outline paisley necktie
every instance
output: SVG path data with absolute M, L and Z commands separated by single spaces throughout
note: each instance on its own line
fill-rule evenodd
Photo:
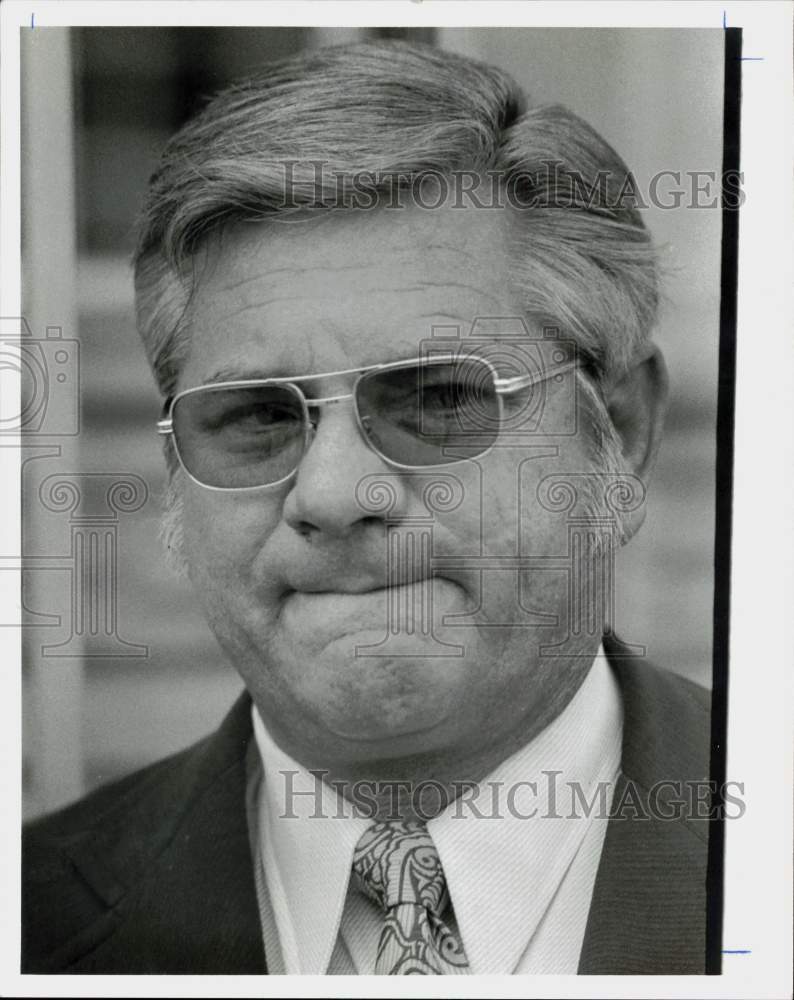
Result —
M 469 970 L 462 944 L 440 917 L 449 901 L 445 878 L 436 848 L 424 824 L 418 821 L 374 823 L 362 836 L 354 852 L 353 874 L 361 890 L 384 910 L 385 920 L 378 948 L 375 973 L 385 975 L 426 974 L 466 974 Z

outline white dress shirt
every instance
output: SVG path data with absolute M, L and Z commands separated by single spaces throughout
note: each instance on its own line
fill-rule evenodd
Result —
M 622 705 L 617 683 L 601 648 L 587 677 L 565 710 L 542 733 L 496 768 L 471 796 L 468 792 L 427 823 L 444 871 L 453 910 L 443 918 L 460 935 L 472 973 L 568 974 L 576 972 L 621 755 Z M 248 815 L 263 936 L 270 974 L 372 974 L 384 914 L 349 881 L 356 842 L 373 821 L 358 814 L 335 790 L 305 770 L 275 744 L 254 707 L 253 718 L 256 749 L 249 754 Z M 574 782 L 581 791 L 581 798 L 570 790 Z

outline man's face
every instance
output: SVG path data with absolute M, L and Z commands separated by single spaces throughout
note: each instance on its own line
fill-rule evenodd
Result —
M 183 478 L 185 557 L 211 626 L 243 678 L 271 732 L 306 765 L 349 760 L 391 760 L 413 754 L 456 755 L 499 743 L 552 718 L 574 690 L 599 643 L 600 623 L 565 648 L 573 657 L 543 657 L 539 648 L 567 638 L 569 621 L 569 576 L 561 568 L 518 573 L 510 556 L 564 557 L 568 547 L 566 516 L 543 509 L 535 494 L 539 482 L 550 473 L 585 472 L 592 466 L 584 433 L 555 438 L 554 427 L 565 425 L 572 404 L 570 379 L 547 383 L 542 426 L 547 432 L 438 470 L 407 472 L 389 465 L 365 444 L 349 401 L 322 409 L 316 432 L 295 476 L 284 485 L 235 493 L 213 492 Z M 236 225 L 208 247 L 189 314 L 191 349 L 178 389 L 199 385 L 217 376 L 246 378 L 335 372 L 420 356 L 433 325 L 459 326 L 465 338 L 477 317 L 516 317 L 522 311 L 507 281 L 507 219 L 497 211 L 410 208 L 274 225 Z M 374 476 L 389 481 L 394 501 L 389 510 L 362 506 L 361 497 Z M 441 479 L 457 493 L 452 509 L 427 511 L 427 483 Z M 350 393 L 354 377 L 344 375 L 309 384 L 317 397 Z M 458 557 L 457 564 L 430 571 L 429 548 L 417 540 L 432 535 L 432 557 Z

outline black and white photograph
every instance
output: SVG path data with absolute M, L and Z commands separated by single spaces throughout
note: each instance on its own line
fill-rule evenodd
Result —
M 791 81 L 791 54 L 752 47 L 792 21 L 789 4 L 761 4 L 763 31 L 744 30 L 738 5 L 616 5 L 660 12 L 660 23 L 577 23 L 578 5 L 527 5 L 524 18 L 467 18 L 480 4 L 406 4 L 395 19 L 363 5 L 262 4 L 260 23 L 206 16 L 206 5 L 162 5 L 197 17 L 87 16 L 14 4 L 3 34 L 18 33 L 17 160 L 16 208 L 16 271 L 6 254 L 0 322 L 0 453 L 16 484 L 17 547 L 0 554 L 3 639 L 17 638 L 18 678 L 9 691 L 18 809 L 9 838 L 16 926 L 8 974 L 29 996 L 76 988 L 72 995 L 124 995 L 126 977 L 147 975 L 150 995 L 180 995 L 179 976 L 204 985 L 193 995 L 284 995 L 263 976 L 319 977 L 313 995 L 399 995 L 375 976 L 478 976 L 484 996 L 515 975 L 517 995 L 633 996 L 682 976 L 666 996 L 785 996 L 791 949 L 791 654 L 781 644 L 793 561 L 787 534 L 775 534 L 762 469 L 783 489 L 791 427 L 767 432 L 754 482 L 748 482 L 746 412 L 767 404 L 743 389 L 762 357 L 770 406 L 791 407 L 791 247 L 768 251 L 769 308 L 784 332 L 748 318 L 749 238 L 790 234 L 790 163 L 747 142 L 746 119 L 772 75 Z M 750 535 L 767 559 L 777 536 L 779 583 L 747 558 Z M 757 162 L 781 183 L 778 214 L 758 191 Z M 743 637 L 754 612 L 739 587 L 753 590 L 769 624 Z M 533 8 L 568 12 L 529 24 Z M 697 22 L 676 25 L 674 6 Z

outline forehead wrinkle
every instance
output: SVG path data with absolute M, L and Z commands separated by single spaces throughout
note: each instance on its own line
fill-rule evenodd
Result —
M 248 303 L 239 306 L 228 312 L 224 311 L 224 318 L 229 320 L 251 311 L 265 309 L 274 304 L 285 302 L 290 303 L 294 303 L 297 298 L 293 295 L 278 296 L 260 301 Z
M 355 261 L 323 260 L 309 262 L 297 261 L 269 266 L 266 258 L 258 261 L 255 250 L 246 255 L 249 263 L 261 265 L 255 268 L 255 272 L 241 276 L 229 275 L 229 280 L 223 282 L 223 291 L 234 292 L 256 283 L 262 284 L 277 283 L 286 276 L 314 276 L 359 273 L 363 275 L 375 271 L 383 265 L 382 254 L 385 250 L 395 264 L 412 263 L 423 275 L 430 262 L 423 259 L 426 252 L 442 252 L 445 259 L 439 262 L 456 274 L 463 261 L 476 263 L 484 261 L 482 255 L 474 253 L 466 244 L 434 235 L 430 242 L 420 240 L 409 246 L 402 244 L 395 246 L 391 239 L 378 244 L 378 254 L 367 254 L 363 259 Z M 420 280 L 419 284 L 461 286 L 453 282 L 444 282 L 443 278 L 437 282 Z M 224 265 L 223 247 L 216 250 L 215 266 Z M 196 289 L 200 295 L 202 283 L 199 279 L 196 283 Z M 408 291 L 414 291 L 419 289 L 409 287 Z M 481 292 L 484 290 L 472 288 L 472 290 Z
M 452 254 L 472 259 L 478 259 L 476 254 L 469 248 L 468 244 L 442 238 L 437 238 L 423 244 L 423 249 L 433 251 L 441 251 L 446 254 Z
M 232 320 L 249 312 L 268 308 L 272 305 L 284 302 L 295 303 L 295 296 L 281 296 L 259 302 L 243 305 L 225 314 L 225 320 Z M 471 323 L 479 317 L 473 315 L 469 316 L 464 316 L 458 313 L 453 314 L 442 310 L 436 311 L 431 311 L 416 314 L 416 319 L 428 319 L 444 317 L 455 319 L 467 323 Z M 413 286 L 394 289 L 394 294 L 401 294 L 407 292 L 421 292 L 427 290 L 424 286 Z M 479 294 L 486 295 L 497 307 L 498 312 L 503 311 L 504 304 L 488 293 L 480 292 Z M 323 319 L 327 329 L 331 326 L 332 320 L 328 317 Z M 458 287 L 471 291 L 471 287 L 461 283 Z M 454 285 L 439 287 L 455 287 Z
M 493 303 L 498 309 L 502 309 L 505 304 L 492 293 L 483 288 L 464 282 L 442 280 L 422 279 L 417 284 L 407 285 L 402 285 L 391 288 L 381 288 L 380 290 L 394 295 L 424 293 L 430 292 L 437 289 L 446 290 L 456 290 L 474 294 Z M 284 303 L 293 303 L 297 300 L 295 294 L 273 296 L 252 302 L 241 304 L 225 315 L 230 319 L 257 309 L 266 309 L 275 304 Z M 240 282 L 233 286 L 227 286 L 227 290 L 233 290 L 246 282 Z M 367 294 L 371 289 L 362 287 L 361 294 Z M 302 272 L 316 270 L 307 267 Z
M 425 320 L 450 319 L 459 322 L 469 323 L 472 321 L 459 314 L 441 310 L 418 314 L 416 319 Z
M 230 283 L 223 283 L 226 290 L 234 290 L 251 282 L 268 279 L 290 274 L 299 275 L 326 272 L 332 274 L 360 271 L 364 272 L 373 270 L 381 266 L 381 260 L 369 258 L 351 263 L 321 262 L 303 265 L 299 263 L 277 267 L 266 266 L 254 274 L 248 275 Z M 421 267 L 426 263 L 417 257 L 417 249 L 411 248 L 400 252 L 390 254 L 393 259 L 400 262 L 407 260 Z M 478 259 L 473 253 L 455 248 L 449 249 L 457 255 L 474 261 Z
M 362 271 L 369 270 L 377 265 L 373 262 L 369 262 L 346 264 L 323 264 L 307 266 L 298 265 L 273 268 L 267 268 L 259 273 L 247 276 L 224 286 L 226 291 L 234 291 L 252 282 L 265 280 L 287 274 L 299 275 L 306 274 L 315 274 L 319 272 L 335 273 L 353 271 Z
M 324 261 L 313 262 L 309 264 L 295 263 L 284 266 L 265 266 L 254 274 L 248 275 L 224 285 L 226 289 L 231 291 L 255 281 L 266 280 L 271 277 L 275 278 L 287 274 L 301 275 L 320 272 L 337 273 L 371 270 L 379 266 L 381 260 L 368 256 L 364 259 L 356 262 Z M 417 259 L 417 252 L 438 251 L 476 262 L 480 258 L 466 246 L 458 242 L 435 238 L 429 242 L 420 241 L 416 244 L 407 246 L 394 246 L 388 242 L 380 245 L 383 249 L 387 248 L 391 256 L 397 261 L 409 260 L 421 267 L 423 262 Z M 218 251 L 219 263 L 223 258 L 223 252 Z M 255 259 L 253 252 L 249 259 Z
M 484 289 L 464 282 L 446 281 L 435 281 L 427 279 L 414 286 L 404 286 L 394 290 L 398 292 L 424 291 L 437 288 L 444 289 L 452 289 L 463 290 L 467 292 L 472 292 L 483 298 L 488 299 L 501 309 L 503 304 L 494 294 Z

